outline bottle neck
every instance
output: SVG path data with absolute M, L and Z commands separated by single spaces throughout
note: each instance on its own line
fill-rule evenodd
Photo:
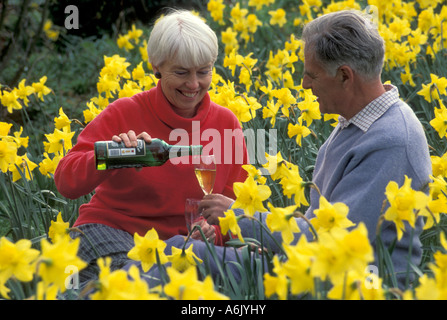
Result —
M 177 145 L 173 145 L 170 150 L 170 158 L 185 156 L 192 156 L 201 155 L 203 147 L 202 145 L 181 146 Z

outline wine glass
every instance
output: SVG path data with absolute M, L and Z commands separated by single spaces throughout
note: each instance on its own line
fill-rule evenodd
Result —
M 191 232 L 195 225 L 200 224 L 200 222 L 204 219 L 200 212 L 199 211 L 199 207 L 200 199 L 196 199 L 188 198 L 186 199 L 185 208 L 185 216 L 186 224 L 188 232 Z
M 213 190 L 215 181 L 216 169 L 216 163 L 214 155 L 202 155 L 197 157 L 194 163 L 195 174 L 200 185 L 205 195 L 211 194 Z

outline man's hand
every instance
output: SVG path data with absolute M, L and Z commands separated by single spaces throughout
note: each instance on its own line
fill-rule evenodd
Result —
M 234 201 L 233 199 L 227 197 L 220 194 L 212 194 L 204 196 L 199 205 L 199 210 L 210 225 L 219 225 L 218 217 L 225 217 L 224 212 L 228 210 L 231 205 Z

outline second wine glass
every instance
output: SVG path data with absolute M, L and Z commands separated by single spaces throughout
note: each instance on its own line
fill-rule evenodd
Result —
M 194 164 L 195 174 L 200 185 L 205 195 L 211 194 L 213 190 L 215 181 L 216 171 L 216 164 L 214 155 L 202 155 L 195 158 Z

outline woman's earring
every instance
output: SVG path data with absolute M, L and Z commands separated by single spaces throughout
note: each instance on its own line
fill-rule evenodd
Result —
M 162 77 L 160 72 L 156 72 L 155 75 L 155 76 L 157 79 L 161 79 L 161 77 Z

